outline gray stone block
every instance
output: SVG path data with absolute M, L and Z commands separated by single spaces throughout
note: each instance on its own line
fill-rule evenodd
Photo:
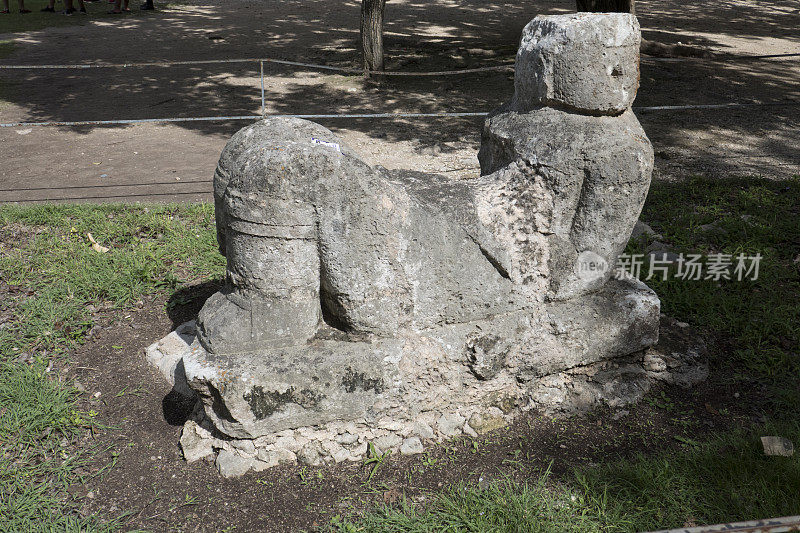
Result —
M 442 435 L 447 436 L 452 436 L 460 434 L 462 431 L 463 426 L 465 422 L 465 418 L 457 413 L 445 413 L 437 421 L 437 428 Z
M 418 437 L 411 437 L 403 441 L 400 447 L 400 453 L 404 455 L 410 455 L 422 453 L 424 449 L 423 445 Z
M 537 16 L 524 29 L 516 60 L 514 109 L 525 113 L 539 106 L 551 106 L 593 115 L 617 115 L 629 108 L 634 101 L 639 84 L 639 53 L 641 38 L 639 25 L 635 16 L 625 13 L 576 13 L 554 16 Z

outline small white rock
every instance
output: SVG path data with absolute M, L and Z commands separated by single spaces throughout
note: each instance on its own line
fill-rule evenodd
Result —
M 422 453 L 424 449 L 423 445 L 418 437 L 412 437 L 404 440 L 400 447 L 400 453 L 404 455 L 410 455 Z
M 252 469 L 256 472 L 260 472 L 277 465 L 270 463 L 266 462 L 258 459 L 253 459 Z
M 428 439 L 434 439 L 435 435 L 433 430 L 430 425 L 423 421 L 419 420 L 413 424 L 413 433 L 421 438 Z
M 281 448 L 286 449 L 294 453 L 300 450 L 302 446 L 293 436 L 283 436 L 276 439 L 274 444 L 276 448 Z
M 628 415 L 630 411 L 623 409 L 620 410 L 615 412 L 612 416 L 612 420 L 616 421 Z
M 331 440 L 323 441 L 321 444 L 322 449 L 329 455 L 333 457 L 339 452 L 343 449 L 341 445 Z
M 276 448 L 272 453 L 274 457 L 278 464 L 295 463 L 297 460 L 296 454 L 291 450 L 284 448 Z
M 274 435 L 267 435 L 265 436 L 261 436 L 254 440 L 254 443 L 257 448 L 263 448 L 274 443 L 276 439 Z
M 240 451 L 249 456 L 255 456 L 256 452 L 256 448 L 253 440 L 247 439 L 237 439 L 230 441 L 232 447 Z
M 195 420 L 189 420 L 182 426 L 180 443 L 183 456 L 187 463 L 192 463 L 209 456 L 215 452 L 213 447 L 214 441 L 209 432 L 196 424 Z
M 349 452 L 343 448 L 341 448 L 334 452 L 332 456 L 334 460 L 337 464 L 349 459 L 351 456 Z
M 380 453 L 384 453 L 389 450 L 398 447 L 402 443 L 402 439 L 395 434 L 391 433 L 384 436 L 378 438 L 374 441 L 374 445 L 378 448 Z
M 444 414 L 438 419 L 437 424 L 439 432 L 446 436 L 453 436 L 461 434 L 463 426 L 466 421 L 466 419 L 457 413 L 452 413 L 448 414 Z
M 296 455 L 299 463 L 314 466 L 320 465 L 322 461 L 321 454 L 324 452 L 319 442 L 315 441 L 311 441 L 303 447 Z
M 378 422 L 378 426 L 382 429 L 388 430 L 393 432 L 397 432 L 403 430 L 403 425 L 400 421 L 392 419 L 384 418 Z
M 471 437 L 476 438 L 478 437 L 478 433 L 467 423 L 468 424 L 465 424 L 462 431 Z
M 351 455 L 357 459 L 355 460 L 359 460 L 365 456 L 368 450 L 368 446 L 367 442 L 363 442 L 356 446 L 351 449 Z
M 243 457 L 233 452 L 226 450 L 222 450 L 218 455 L 216 461 L 216 465 L 219 472 L 224 478 L 231 478 L 243 475 L 256 466 L 256 459 Z
M 662 372 L 667 370 L 667 365 L 663 358 L 649 350 L 645 355 L 643 361 L 643 365 L 644 369 L 650 372 Z
M 794 445 L 789 439 L 778 436 L 762 436 L 761 440 L 765 455 L 772 456 L 780 456 L 789 457 L 794 454 Z
M 337 436 L 336 440 L 339 444 L 346 445 L 355 444 L 358 440 L 358 436 L 354 434 L 348 432 Z

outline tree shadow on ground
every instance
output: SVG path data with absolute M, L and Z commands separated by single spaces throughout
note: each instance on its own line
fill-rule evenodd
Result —
M 14 62 L 130 61 L 140 59 L 206 59 L 261 56 L 357 68 L 357 2 L 353 0 L 336 5 L 320 0 L 284 3 L 274 8 L 265 2 L 239 4 L 236 11 L 216 6 L 181 7 L 162 13 L 159 19 L 127 18 L 63 40 L 58 35 L 46 41 L 31 33 Z M 27 121 L 56 121 L 140 118 L 257 115 L 262 111 L 258 63 L 56 71 L 15 71 L 5 98 L 25 108 Z M 509 99 L 514 89 L 511 71 L 418 78 L 387 78 L 378 81 L 305 69 L 266 64 L 266 112 L 270 114 L 302 114 L 490 111 Z M 470 0 L 457 4 L 443 4 L 432 10 L 429 3 L 414 1 L 392 4 L 387 9 L 386 39 L 390 70 L 447 70 L 490 65 L 512 60 L 522 26 L 537 13 L 569 12 L 573 7 L 571 1 L 507 3 Z M 709 156 L 723 171 L 741 171 L 737 148 L 750 157 L 767 152 L 782 165 L 799 164 L 793 133 L 799 124 L 795 106 L 641 114 L 642 123 L 657 145 L 683 148 L 701 160 Z M 658 62 L 645 57 L 637 106 L 799 101 L 798 61 L 704 61 Z M 794 43 L 800 15 L 792 1 L 775 0 L 746 7 L 732 2 L 708 2 L 678 6 L 656 2 L 639 2 L 638 9 L 645 36 L 668 42 L 691 42 L 724 51 L 726 36 L 741 39 L 781 38 Z M 441 119 L 320 119 L 325 126 L 358 130 L 376 139 L 417 141 L 424 145 L 467 137 L 476 142 L 481 119 Z M 207 135 L 227 136 L 248 122 L 180 122 L 181 127 Z M 720 131 L 731 143 L 730 150 L 704 150 L 704 135 Z M 97 39 L 108 38 L 134 44 L 124 51 L 107 48 L 95 54 Z M 80 126 L 71 131 L 88 132 L 96 126 Z M 757 160 L 750 171 L 758 172 Z

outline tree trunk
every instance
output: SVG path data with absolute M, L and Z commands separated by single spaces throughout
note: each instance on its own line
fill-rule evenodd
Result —
M 383 26 L 384 22 L 384 12 L 386 0 L 362 0 L 361 11 L 361 22 L 360 27 L 361 41 L 363 56 L 363 65 L 366 70 L 379 71 L 384 70 Z
M 600 12 L 628 12 L 635 15 L 635 0 L 576 0 L 577 6 L 577 11 Z

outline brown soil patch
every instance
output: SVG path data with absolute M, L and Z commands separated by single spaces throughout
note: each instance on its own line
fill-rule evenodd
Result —
M 184 463 L 178 444 L 181 425 L 187 418 L 189 406 L 176 404 L 167 383 L 145 360 L 143 348 L 169 332 L 175 325 L 193 316 L 218 285 L 209 283 L 180 290 L 168 300 L 181 303 L 170 306 L 163 295 L 147 298 L 129 310 L 99 313 L 94 320 L 102 327 L 75 355 L 64 373 L 84 386 L 83 408 L 96 410 L 99 422 L 112 427 L 87 435 L 80 446 L 95 446 L 105 450 L 85 472 L 91 475 L 112 462 L 114 466 L 70 492 L 86 512 L 108 517 L 128 512 L 126 527 L 151 530 L 220 531 L 235 525 L 237 531 L 293 531 L 326 525 L 334 515 L 345 515 L 375 503 L 397 504 L 403 496 L 421 505 L 433 492 L 462 481 L 482 483 L 506 477 L 520 482 L 536 478 L 550 463 L 556 477 L 570 473 L 573 468 L 630 457 L 641 451 L 663 450 L 682 446 L 673 436 L 679 435 L 700 439 L 712 432 L 759 420 L 758 391 L 741 391 L 741 399 L 720 382 L 710 382 L 694 390 L 664 389 L 676 408 L 668 411 L 645 402 L 624 411 L 601 410 L 569 420 L 555 421 L 531 413 L 508 427 L 477 439 L 461 438 L 440 444 L 421 456 L 390 456 L 367 486 L 368 469 L 352 463 L 319 467 L 284 466 L 230 480 L 222 479 L 211 462 Z

